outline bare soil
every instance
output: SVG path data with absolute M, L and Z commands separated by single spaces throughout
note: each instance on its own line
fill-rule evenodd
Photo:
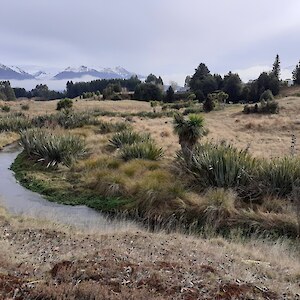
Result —
M 229 241 L 219 238 L 204 239 L 197 237 L 175 234 L 153 233 L 130 230 L 126 232 L 104 233 L 78 232 L 73 228 L 65 228 L 43 222 L 12 217 L 2 212 L 0 219 L 0 229 L 2 233 L 0 237 L 0 299 L 190 299 L 300 299 L 299 271 L 300 265 L 299 256 L 294 252 L 288 251 L 285 242 L 271 242 L 254 240 L 242 243 L 241 241 Z

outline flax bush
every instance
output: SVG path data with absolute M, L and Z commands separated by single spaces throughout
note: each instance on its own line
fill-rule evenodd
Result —
M 163 155 L 163 149 L 155 145 L 156 144 L 152 141 L 145 141 L 147 142 L 132 143 L 134 144 L 124 146 L 121 150 L 121 156 L 125 161 L 133 159 L 139 159 L 156 160 L 160 159 Z
M 190 165 L 186 165 L 189 171 L 196 179 L 202 188 L 214 187 L 227 188 L 234 188 L 240 186 L 246 186 L 252 177 L 257 174 L 258 165 L 256 160 L 250 156 L 246 150 L 239 150 L 230 145 L 223 143 L 217 144 L 208 143 L 199 145 L 195 148 L 193 157 Z M 179 154 L 179 158 L 183 164 L 182 154 Z
M 66 129 L 72 129 L 82 127 L 86 125 L 99 125 L 100 123 L 97 119 L 87 112 L 79 113 L 73 112 L 68 114 L 64 113 L 60 113 L 48 115 L 44 115 L 38 116 L 32 119 L 32 124 L 36 127 L 53 127 L 58 126 L 62 127 Z
M 29 129 L 20 133 L 21 137 L 21 143 L 28 157 L 35 159 L 36 161 L 44 163 L 47 167 L 54 166 L 60 163 L 69 166 L 79 157 L 84 154 L 85 150 L 85 143 L 81 138 L 67 134 L 62 134 L 53 132 L 43 129 Z
M 0 132 L 3 131 L 9 131 L 18 132 L 21 130 L 23 130 L 32 127 L 32 124 L 29 118 L 22 116 L 17 116 L 13 114 L 7 114 L 9 115 L 1 116 L 0 119 Z
M 145 142 L 147 141 L 151 141 L 151 138 L 149 134 L 141 134 L 130 130 L 127 130 L 120 132 L 113 135 L 111 139 L 109 140 L 109 144 L 113 149 L 121 148 L 126 145 L 131 145 L 135 143 Z
M 266 193 L 278 196 L 283 197 L 287 196 L 292 193 L 294 183 L 300 178 L 300 159 L 297 157 L 287 156 L 287 157 L 272 159 L 271 161 L 267 161 L 263 162 L 260 174 L 260 180 L 263 184 Z

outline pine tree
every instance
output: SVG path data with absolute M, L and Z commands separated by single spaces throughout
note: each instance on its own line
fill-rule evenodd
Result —
M 166 95 L 164 100 L 166 101 L 164 102 L 174 102 L 174 91 L 172 87 L 173 86 L 169 86 L 168 90 L 166 91 Z
M 279 80 L 280 72 L 280 63 L 279 56 L 277 53 L 275 60 L 273 64 L 272 75 L 273 73 L 275 77 Z
M 6 100 L 11 101 L 16 100 L 16 97 L 13 89 L 12 89 L 9 81 L 1 81 L 0 84 L 0 91 L 2 95 L 1 98 L 7 98 L 3 100 Z
M 300 60 L 299 62 L 296 66 L 292 73 L 293 77 L 293 80 L 294 84 L 295 84 L 299 85 L 300 83 Z

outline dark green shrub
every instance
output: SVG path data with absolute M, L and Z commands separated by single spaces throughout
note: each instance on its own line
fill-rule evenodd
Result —
M 112 100 L 117 101 L 122 100 L 122 96 L 120 94 L 114 93 L 113 93 L 110 98 Z
M 243 113 L 247 114 L 254 113 L 270 114 L 274 114 L 279 113 L 279 103 L 274 100 L 270 100 L 266 101 L 262 99 L 259 105 L 257 103 L 254 105 L 253 106 L 247 105 L 244 106 Z
M 58 104 L 57 102 L 57 106 L 56 110 L 61 111 L 59 110 L 65 109 L 63 110 L 68 110 L 72 108 L 73 104 L 73 101 L 70 99 L 67 98 L 59 100 Z
M 29 106 L 28 104 L 23 104 L 21 107 L 22 110 L 28 111 L 30 107 Z
M 24 148 L 24 150 L 28 156 L 36 160 L 36 161 L 44 163 L 47 167 L 56 165 L 62 163 L 67 166 L 69 166 L 79 157 L 84 154 L 85 150 L 85 144 L 83 140 L 77 136 L 57 134 L 45 129 L 29 129 L 20 133 L 21 137 L 21 143 Z
M 196 114 L 202 113 L 203 111 L 204 110 L 200 107 L 189 107 L 191 108 L 187 108 L 183 111 L 183 115 Z
M 270 101 L 274 100 L 274 97 L 271 90 L 266 90 L 261 94 L 260 99 L 260 101 L 264 100 L 266 101 Z
M 139 159 L 156 160 L 160 159 L 163 155 L 163 150 L 155 145 L 153 141 L 148 141 L 144 142 L 134 143 L 130 145 L 125 145 L 121 150 L 121 158 L 125 160 L 126 161 L 134 159 Z
M 1 110 L 5 112 L 10 112 L 10 106 L 6 105 L 5 105 L 1 107 Z

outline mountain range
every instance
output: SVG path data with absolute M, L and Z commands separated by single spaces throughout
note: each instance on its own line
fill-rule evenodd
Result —
M 129 71 L 122 67 L 108 68 L 102 68 L 98 67 L 94 68 L 90 68 L 86 66 L 81 66 L 77 68 L 69 67 L 63 70 L 59 71 L 55 73 L 48 72 L 44 70 L 37 70 L 36 66 L 34 72 L 17 66 L 6 66 L 0 63 L 0 80 L 46 80 L 68 80 L 79 79 L 87 76 L 92 77 L 96 79 L 127 79 L 134 75 L 136 75 L 141 78 L 144 77 Z

